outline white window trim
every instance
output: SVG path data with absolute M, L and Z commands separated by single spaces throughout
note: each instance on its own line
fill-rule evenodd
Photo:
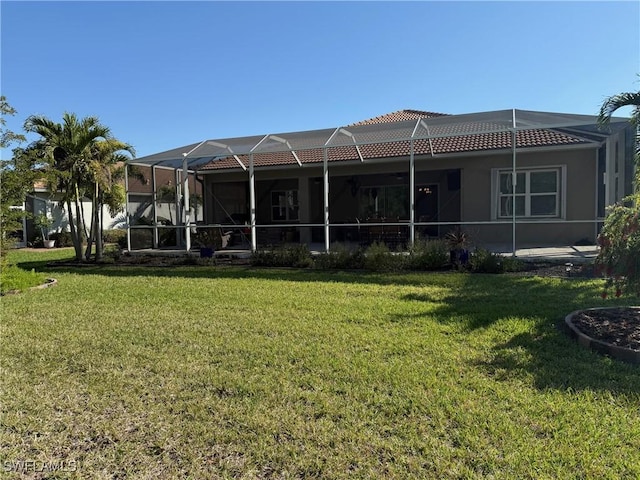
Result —
M 285 190 L 273 190 L 270 192 L 271 204 L 271 218 L 272 222 L 278 222 L 282 223 L 293 222 L 298 222 L 300 213 L 299 210 L 299 206 L 300 202 L 299 197 L 299 191 L 296 189 L 287 189 Z M 288 206 L 284 207 L 286 214 L 286 219 L 275 219 L 273 213 L 273 209 L 278 207 L 283 208 L 278 205 L 273 205 L 273 194 L 284 194 L 285 198 L 289 198 L 295 191 L 297 199 L 297 203 L 293 203 Z M 290 215 L 289 208 L 297 208 L 297 218 L 290 218 L 289 213 Z
M 566 165 L 543 165 L 545 166 L 525 167 L 520 167 L 516 168 L 516 174 L 549 171 L 555 171 L 559 173 L 558 210 L 557 215 L 533 216 L 529 215 L 517 216 L 518 219 L 534 220 L 538 219 L 542 221 L 552 219 L 566 220 L 566 214 L 567 183 L 566 172 Z M 504 167 L 506 168 L 491 168 L 491 221 L 507 221 L 513 217 L 503 217 L 499 215 L 500 205 L 500 174 L 513 172 L 512 168 Z M 532 194 L 528 192 L 524 193 L 527 204 Z

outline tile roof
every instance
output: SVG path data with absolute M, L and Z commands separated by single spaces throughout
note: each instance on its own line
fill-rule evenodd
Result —
M 431 155 L 474 152 L 505 149 L 510 149 L 512 134 L 508 132 L 470 134 L 415 140 L 414 149 L 416 155 Z M 551 129 L 531 129 L 516 132 L 516 146 L 520 148 L 582 144 L 584 139 Z M 409 141 L 363 145 L 359 147 L 363 157 L 367 159 L 407 156 L 410 148 Z M 447 116 L 446 114 L 415 110 L 401 110 L 358 122 L 348 126 L 369 125 Z M 293 165 L 297 163 L 292 153 L 288 152 L 254 153 L 254 167 Z M 329 147 L 327 153 L 329 162 L 351 161 L 360 159 L 354 146 Z M 218 170 L 235 169 L 240 166 L 234 157 L 224 157 L 211 162 L 201 167 L 201 170 Z M 307 150 L 297 150 L 296 153 L 302 164 L 323 163 L 323 152 L 321 148 Z M 470 130 L 462 124 L 445 127 L 448 134 Z M 495 129 L 495 125 L 481 123 L 472 126 L 478 132 Z M 249 165 L 249 155 L 238 155 L 245 167 Z
M 377 124 L 410 120 L 417 120 L 420 118 L 430 118 L 443 116 L 447 116 L 448 114 L 439 113 L 416 110 L 406 109 L 389 113 L 361 121 L 350 125 L 351 126 L 366 125 Z

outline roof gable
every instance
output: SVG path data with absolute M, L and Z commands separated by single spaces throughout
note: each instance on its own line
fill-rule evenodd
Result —
M 379 116 L 357 122 L 349 125 L 350 126 L 367 125 L 387 123 L 411 120 L 417 120 L 421 118 L 429 118 L 445 116 L 449 114 L 438 113 L 418 110 L 405 109 L 389 113 Z

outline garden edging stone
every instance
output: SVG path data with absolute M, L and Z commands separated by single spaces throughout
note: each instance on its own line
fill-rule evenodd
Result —
M 573 311 L 565 317 L 565 322 L 574 338 L 576 338 L 579 345 L 592 350 L 632 364 L 640 364 L 640 350 L 617 346 L 607 342 L 593 338 L 581 331 L 572 321 L 575 316 L 584 312 L 603 310 L 607 310 L 620 307 L 599 307 Z M 640 309 L 640 307 L 634 306 L 627 308 L 636 309 Z

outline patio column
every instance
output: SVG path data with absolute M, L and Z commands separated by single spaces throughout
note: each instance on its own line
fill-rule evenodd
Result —
M 309 177 L 303 176 L 299 176 L 298 181 L 298 193 L 299 215 L 299 222 L 302 224 L 310 224 L 310 194 Z M 299 236 L 301 244 L 310 244 L 312 237 L 310 227 L 299 227 Z
M 516 255 L 516 201 L 517 173 L 516 168 L 516 144 L 517 140 L 516 123 L 516 117 L 515 108 L 512 111 L 512 128 L 513 126 L 512 135 L 512 256 L 515 257 Z
M 326 145 L 323 149 L 323 198 L 324 220 L 324 228 L 325 250 L 328 253 L 330 249 L 330 240 L 329 233 L 330 235 L 329 222 L 329 187 L 328 164 L 328 158 L 327 149 Z
M 176 246 L 183 246 L 183 236 L 182 231 L 180 227 L 183 223 L 184 218 L 182 205 L 181 201 L 182 189 L 182 181 L 180 175 L 181 171 L 178 167 L 174 171 L 174 206 L 176 213 L 175 229 L 176 233 Z
M 157 189 L 156 170 L 156 166 L 152 165 L 151 169 L 152 195 L 152 201 L 153 223 L 153 248 L 157 250 L 159 243 L 159 237 L 157 223 Z
M 183 224 L 185 227 L 185 249 L 188 254 L 191 248 L 190 225 L 190 215 L 189 192 L 189 184 L 188 186 L 189 178 L 188 169 L 187 154 L 183 154 L 182 179 L 183 188 L 182 186 L 183 209 Z
M 257 242 L 256 219 L 256 205 L 255 184 L 254 161 L 254 157 L 252 152 L 249 156 L 249 182 L 250 204 L 250 215 L 251 237 L 251 249 L 253 253 L 257 250 Z
M 125 178 L 125 218 L 127 229 L 127 250 L 131 252 L 131 232 L 130 227 L 129 204 L 129 193 L 128 170 L 128 164 L 125 163 L 125 170 L 124 174 Z
M 410 204 L 410 210 L 409 237 L 410 245 L 413 246 L 415 242 L 415 169 L 414 142 L 413 138 L 410 142 L 410 163 L 409 182 Z

